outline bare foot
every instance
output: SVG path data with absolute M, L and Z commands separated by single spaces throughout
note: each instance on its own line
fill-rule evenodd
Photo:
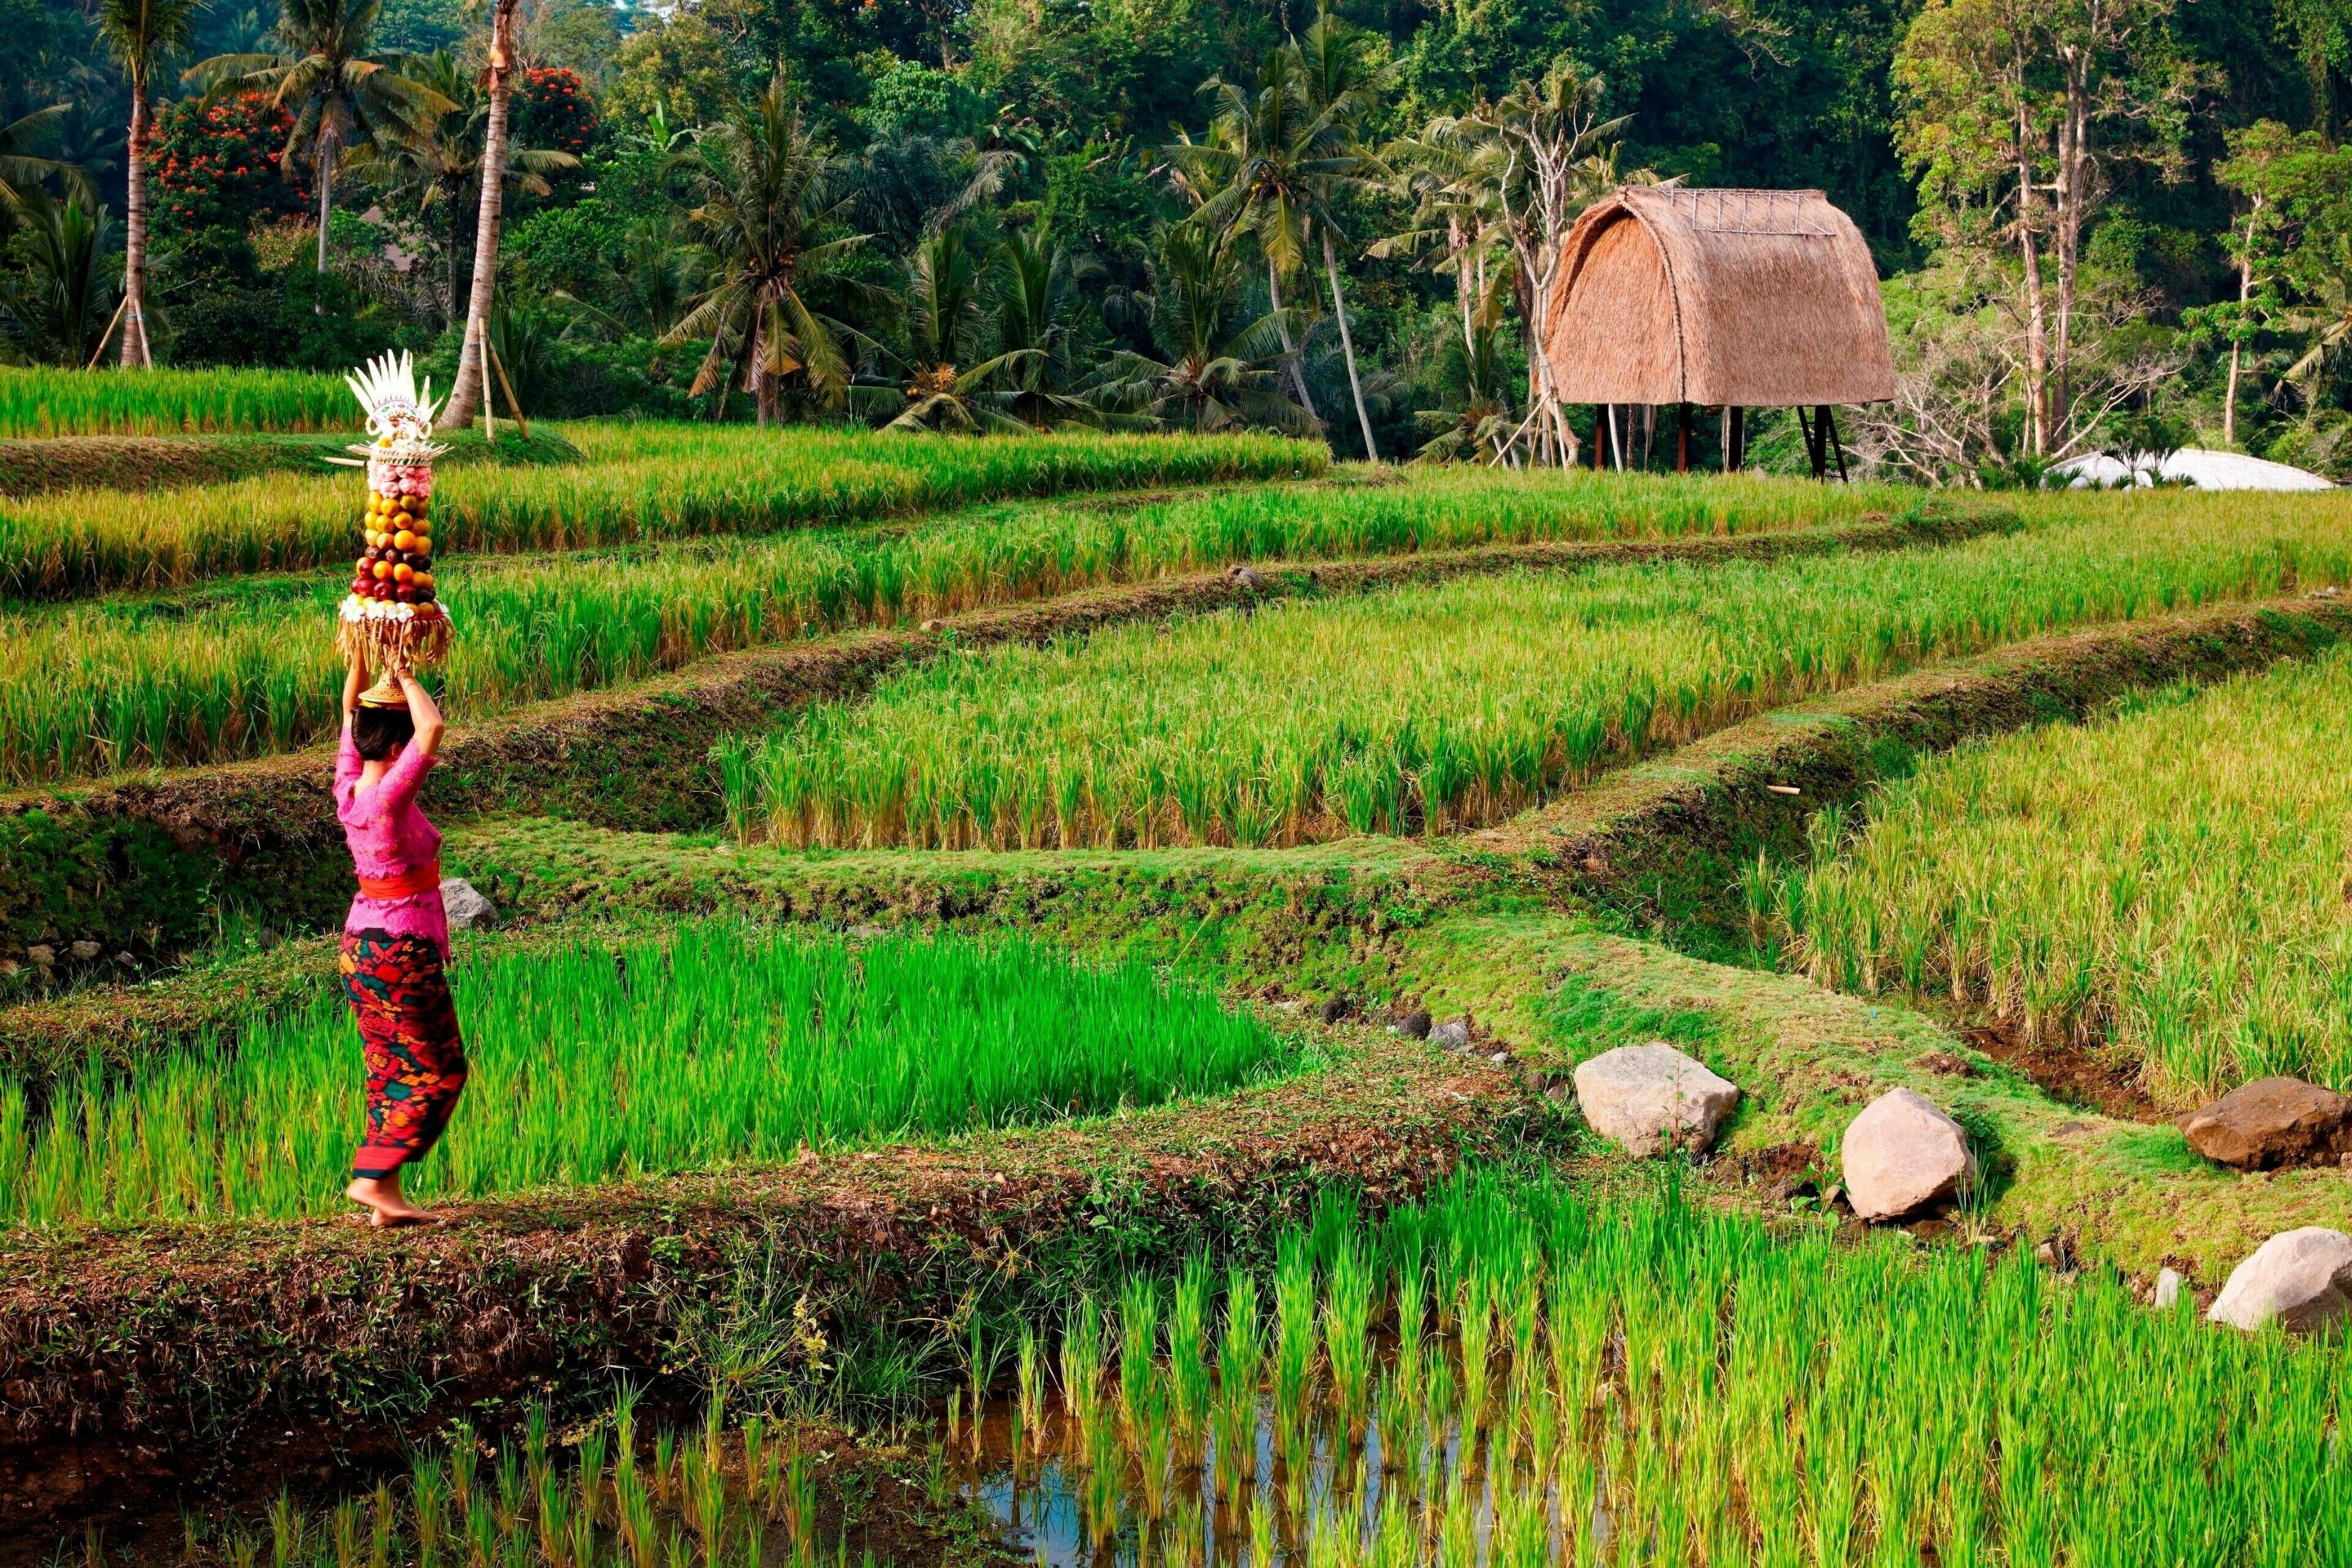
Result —
M 372 1210 L 372 1225 L 380 1227 L 437 1223 L 437 1215 L 411 1203 L 403 1194 L 397 1171 L 383 1178 L 355 1178 L 346 1188 L 346 1196 Z

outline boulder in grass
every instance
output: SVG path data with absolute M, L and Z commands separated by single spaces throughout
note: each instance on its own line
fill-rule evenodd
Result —
M 2306 1227 L 2274 1235 L 2234 1269 L 2208 1314 L 2211 1321 L 2252 1331 L 2273 1321 L 2289 1332 L 2310 1333 L 2352 1319 L 2352 1236 L 2325 1227 Z
M 488 924 L 496 919 L 497 911 L 493 904 L 465 879 L 446 877 L 440 882 L 443 903 L 449 928 L 455 931 Z
M 1718 1128 L 1740 1098 L 1738 1087 L 1663 1041 L 1613 1049 L 1578 1066 L 1573 1078 L 1584 1118 L 1595 1130 L 1636 1154 L 1656 1154 L 1676 1147 L 1700 1153 L 1712 1147 Z
M 1963 1128 L 1935 1103 L 1909 1089 L 1895 1089 L 1874 1100 L 1847 1126 L 1840 1143 L 1844 1186 L 1855 1215 L 1868 1222 L 1897 1218 L 1956 1195 L 1976 1172 L 1976 1162 Z
M 2352 1148 L 2352 1099 L 2292 1077 L 2273 1077 L 2252 1082 L 2179 1119 L 2179 1124 L 2190 1146 L 2208 1160 L 2241 1170 L 2264 1170 L 2317 1163 L 2332 1163 Z

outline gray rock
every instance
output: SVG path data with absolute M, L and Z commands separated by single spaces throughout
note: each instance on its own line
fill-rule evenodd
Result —
M 102 950 L 100 944 L 95 941 L 84 939 L 74 942 L 69 950 L 73 958 L 79 961 L 87 962 L 98 959 Z
M 465 879 L 444 877 L 440 889 L 445 910 L 450 930 L 466 930 L 490 923 L 498 917 L 495 906 Z
M 2274 1235 L 2234 1269 L 2208 1314 L 2211 1321 L 2252 1331 L 2273 1321 L 2290 1332 L 2311 1333 L 2352 1316 L 2352 1236 L 2325 1227 L 2305 1227 Z
M 1466 1050 L 1470 1043 L 1470 1026 L 1467 1019 L 1457 1019 L 1437 1024 L 1431 1029 L 1428 1037 L 1432 1042 L 1451 1050 Z
M 2167 1267 L 2160 1269 L 2154 1285 L 2152 1299 L 2152 1306 L 2158 1311 L 2170 1310 L 2175 1307 L 2186 1284 L 2185 1277 L 2179 1270 Z
M 2179 1120 L 2187 1141 L 2204 1158 L 2238 1169 L 2259 1170 L 2336 1161 L 2342 1152 L 2352 1152 L 2352 1099 L 2292 1077 L 2273 1077 L 2249 1083 Z
M 1740 1098 L 1738 1087 L 1663 1041 L 1613 1049 L 1578 1066 L 1573 1079 L 1585 1120 L 1598 1131 L 1636 1154 L 1657 1154 L 1678 1146 L 1697 1153 L 1712 1147 L 1717 1131 Z
M 53 946 L 45 943 L 33 945 L 27 949 L 27 956 L 34 964 L 45 969 L 53 966 L 56 961 L 56 952 Z
M 1936 1104 L 1909 1089 L 1895 1089 L 1874 1100 L 1848 1124 L 1840 1143 L 1843 1183 L 1855 1215 L 1869 1221 L 1896 1218 L 1956 1194 L 1976 1172 L 1976 1162 L 1963 1129 Z

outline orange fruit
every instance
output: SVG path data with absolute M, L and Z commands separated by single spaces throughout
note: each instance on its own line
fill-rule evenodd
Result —
M 393 571 L 392 563 L 379 560 L 373 568 L 373 574 L 379 581 L 389 580 Z
M 409 530 L 404 527 L 393 533 L 392 542 L 394 548 L 405 552 L 415 546 L 415 535 Z
M 392 567 L 392 576 L 394 581 L 404 584 L 412 581 L 415 576 L 414 569 L 404 563 Z
M 421 532 L 414 534 L 414 550 L 418 553 L 430 554 L 432 548 L 432 542 L 429 536 Z

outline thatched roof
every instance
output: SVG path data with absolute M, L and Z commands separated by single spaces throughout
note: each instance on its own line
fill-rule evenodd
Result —
M 1890 399 L 1895 389 L 1875 268 L 1855 225 L 1819 192 L 1625 187 L 1586 211 L 1569 236 L 1546 336 L 1560 398 L 1569 403 L 1779 406 L 1863 403 Z

